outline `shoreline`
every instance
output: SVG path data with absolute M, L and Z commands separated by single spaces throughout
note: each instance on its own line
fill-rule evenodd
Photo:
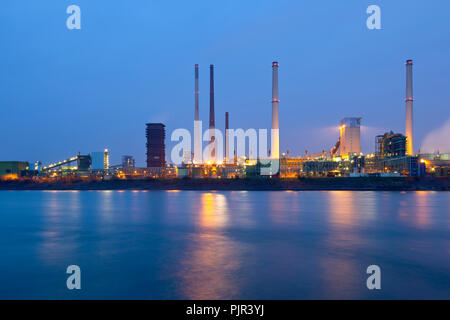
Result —
M 29 190 L 142 190 L 187 190 L 210 191 L 304 191 L 332 191 L 336 190 L 349 191 L 450 191 L 450 177 L 426 177 L 422 178 L 406 177 L 381 178 L 377 177 L 360 177 L 356 178 L 340 177 L 338 178 L 312 178 L 290 179 L 251 178 L 243 179 L 166 179 L 132 180 L 86 181 L 62 182 L 5 181 L 0 182 L 0 191 Z

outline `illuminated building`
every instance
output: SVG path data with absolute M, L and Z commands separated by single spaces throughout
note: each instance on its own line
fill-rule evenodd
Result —
M 414 156 L 409 156 L 405 155 L 396 157 L 380 157 L 375 154 L 371 154 L 364 157 L 364 172 L 371 174 L 380 173 L 399 174 L 405 176 L 418 176 L 422 175 L 421 172 L 418 157 Z
M 283 178 L 294 178 L 299 176 L 302 168 L 302 165 L 305 160 L 304 158 L 298 157 L 289 157 L 289 153 L 286 155 L 283 154 L 280 158 L 280 177 Z
M 91 161 L 91 168 L 93 171 L 97 171 L 106 170 L 109 168 L 109 154 L 107 149 L 106 149 L 102 152 L 92 152 L 90 153 Z
M 135 180 L 139 180 L 151 178 L 157 179 L 164 178 L 177 178 L 177 168 L 173 167 L 167 167 L 161 167 L 139 168 L 125 168 L 117 169 L 115 173 L 116 177 L 120 179 Z
M 77 158 L 77 171 L 82 172 L 87 172 L 90 170 L 91 166 L 91 156 L 89 155 L 78 155 Z
M 146 123 L 146 134 L 147 142 L 146 146 L 147 150 L 147 167 L 166 167 L 165 154 L 165 125 L 161 123 Z
M 246 170 L 244 166 L 230 165 L 226 165 L 228 166 L 222 166 L 220 169 L 220 176 L 223 178 L 242 178 L 246 177 Z
M 109 153 L 108 149 L 105 149 L 104 152 L 104 170 L 108 170 L 110 166 Z
M 361 155 L 357 156 L 352 157 L 351 161 L 352 165 L 352 173 L 364 173 L 365 159 L 365 157 Z
M 26 171 L 29 170 L 29 164 L 28 162 L 16 161 L 0 161 L 0 178 L 7 179 L 16 179 L 22 176 L 24 176 Z
M 52 163 L 46 166 L 42 167 L 42 172 L 48 175 L 52 175 L 57 173 L 70 172 L 77 171 L 77 174 L 86 175 L 91 170 L 92 156 L 91 154 L 85 155 L 78 154 L 78 155 L 72 157 L 58 162 Z M 104 154 L 100 152 L 101 156 L 100 155 L 97 162 L 101 162 L 101 159 Z M 76 162 L 76 166 L 68 166 L 66 165 Z M 100 163 L 96 165 L 101 166 Z
M 182 164 L 185 165 L 192 164 L 192 154 L 190 150 L 186 150 L 188 151 L 183 151 L 182 158 Z
M 374 174 L 372 173 L 389 174 L 400 174 L 404 176 L 419 176 L 425 173 L 421 171 L 418 157 L 407 155 L 407 137 L 401 134 L 395 133 L 391 132 L 376 136 L 375 141 L 375 153 L 371 155 L 366 156 L 364 160 L 364 172 Z
M 244 166 L 247 160 L 248 160 L 246 156 L 244 155 L 240 155 L 242 156 L 237 157 L 236 163 L 238 164 L 236 165 L 243 166 Z
M 189 176 L 189 168 L 185 167 L 178 167 L 177 170 L 177 177 L 180 178 L 184 178 Z
M 390 172 L 399 173 L 406 176 L 419 176 L 419 164 L 418 157 L 412 156 L 404 156 L 392 158 L 382 159 L 377 162 L 377 166 L 378 172 Z
M 449 176 L 450 158 L 450 153 L 442 154 L 419 154 L 420 164 L 425 166 L 426 174 L 434 176 Z
M 125 169 L 135 168 L 135 158 L 134 160 L 133 156 L 125 155 L 123 156 L 122 157 L 122 168 Z
M 350 154 L 353 155 L 358 155 L 361 153 L 360 138 L 360 125 L 361 117 L 351 117 L 349 118 L 345 118 L 341 120 L 340 131 L 340 156 L 346 156 Z
M 329 160 L 309 160 L 302 163 L 302 171 L 303 175 L 310 176 L 324 176 L 335 175 L 332 173 L 337 172 L 339 164 L 338 162 Z
M 42 168 L 42 162 L 38 161 L 36 161 L 34 165 L 34 170 L 39 173 L 41 172 Z
M 375 147 L 376 145 L 375 155 L 380 158 L 387 158 L 394 157 L 405 156 L 406 150 L 407 139 L 404 135 L 391 132 L 389 133 L 385 133 L 384 135 L 380 135 L 376 136 Z

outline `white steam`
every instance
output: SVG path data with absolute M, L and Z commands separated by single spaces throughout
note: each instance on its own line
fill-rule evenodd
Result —
M 421 153 L 433 153 L 438 150 L 442 153 L 450 153 L 450 118 L 441 127 L 434 130 L 427 135 L 423 141 L 421 145 Z

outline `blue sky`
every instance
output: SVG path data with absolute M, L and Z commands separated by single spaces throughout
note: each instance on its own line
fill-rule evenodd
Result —
M 44 163 L 64 159 L 79 152 L 85 153 L 110 148 L 113 164 L 119 163 L 121 155 L 130 154 L 135 156 L 138 165 L 143 166 L 145 158 L 145 122 L 164 122 L 167 127 L 167 148 L 170 153 L 170 133 L 177 128 L 193 129 L 194 101 L 194 63 L 200 64 L 200 117 L 206 124 L 209 110 L 209 64 L 215 64 L 216 126 L 223 129 L 225 110 L 230 113 L 231 128 L 269 128 L 271 121 L 271 61 L 279 60 L 280 108 L 280 151 L 290 150 L 291 155 L 318 152 L 334 145 L 338 136 L 337 127 L 341 118 L 351 116 L 362 116 L 362 148 L 365 153 L 373 151 L 374 136 L 388 130 L 404 132 L 405 59 L 414 59 L 414 87 L 415 145 L 416 151 L 429 133 L 443 125 L 449 117 L 450 53 L 450 1 L 438 0 L 432 2 L 415 0 L 379 1 L 325 1 L 275 0 L 197 1 L 3 0 L 0 13 L 0 57 L 2 64 L 0 75 L 0 105 L 2 113 L 0 131 L 0 160 L 40 160 Z M 366 25 L 366 7 L 371 4 L 380 5 L 382 30 L 367 30 Z M 66 8 L 73 3 L 81 7 L 81 30 L 67 30 L 66 25 Z

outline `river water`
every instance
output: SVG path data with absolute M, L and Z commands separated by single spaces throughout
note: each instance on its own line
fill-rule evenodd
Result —
M 450 299 L 450 198 L 448 192 L 421 192 L 283 191 L 240 191 L 218 192 L 185 191 L 0 191 L 0 298 L 5 299 L 347 299 Z M 81 271 L 81 290 L 68 290 L 66 267 L 77 264 Z M 375 264 L 381 269 L 381 290 L 367 290 L 367 268 Z

